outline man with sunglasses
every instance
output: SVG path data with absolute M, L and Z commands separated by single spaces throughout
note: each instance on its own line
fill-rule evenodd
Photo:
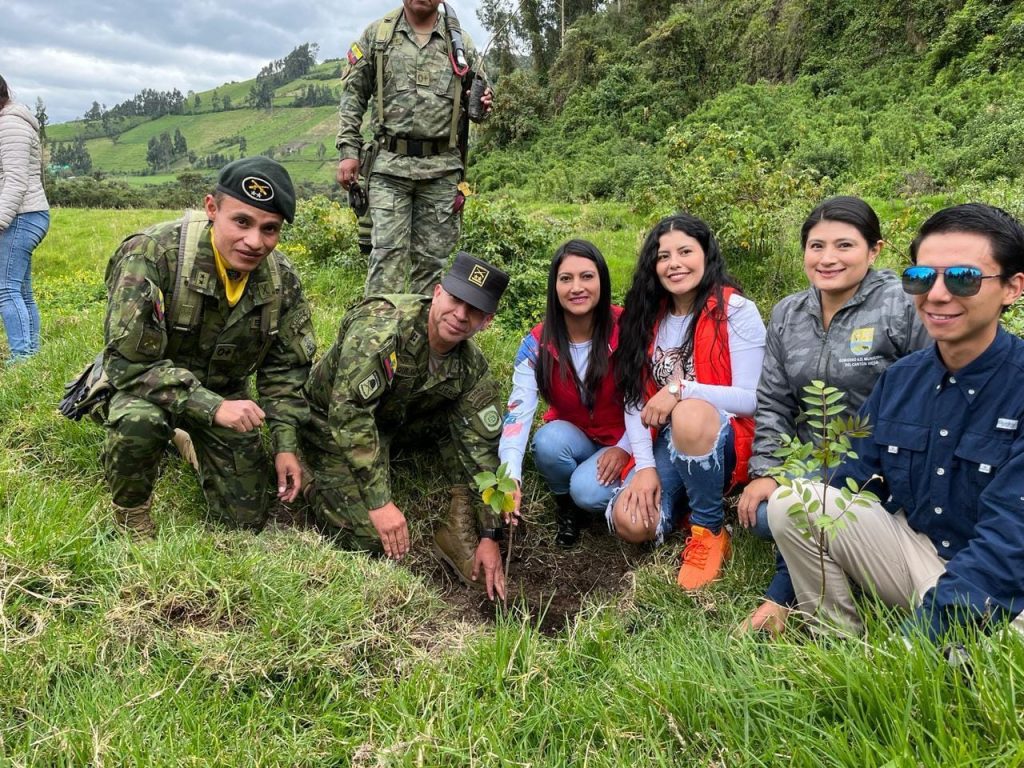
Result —
M 935 345 L 897 361 L 882 374 L 860 412 L 869 418 L 873 434 L 853 443 L 857 458 L 845 461 L 832 479 L 822 512 L 833 518 L 844 516 L 835 503 L 848 478 L 883 501 L 859 500 L 826 539 L 822 557 L 814 538 L 805 538 L 796 519 L 788 514 L 795 498 L 779 489 L 769 501 L 769 520 L 774 538 L 791 570 L 800 610 L 824 625 L 858 633 L 863 629 L 849 581 L 888 605 L 912 612 L 906 631 L 939 642 L 955 627 L 989 631 L 1009 621 L 1024 631 L 1024 398 L 1024 341 L 1000 328 L 999 317 L 1024 292 L 1024 227 L 1006 212 L 984 204 L 969 204 L 943 209 L 925 222 L 911 246 L 911 266 L 902 273 L 904 290 L 913 296 L 918 314 Z M 809 515 L 809 526 L 816 535 L 818 515 Z M 820 500 L 825 487 L 810 484 Z

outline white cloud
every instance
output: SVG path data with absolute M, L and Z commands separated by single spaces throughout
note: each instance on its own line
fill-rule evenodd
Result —
M 282 57 L 303 42 L 318 43 L 321 59 L 342 57 L 348 46 L 368 24 L 395 5 L 394 0 L 372 7 L 353 0 L 335 0 L 297 5 L 293 0 L 263 0 L 261 4 L 213 2 L 209 0 L 152 1 L 104 0 L 85 2 L 78 0 L 4 0 L 0 29 L 0 74 L 7 80 L 18 101 L 34 106 L 37 97 L 43 98 L 51 123 L 78 118 L 96 101 L 111 107 L 147 87 L 159 90 L 202 91 L 230 81 L 252 78 L 266 62 Z M 462 24 L 478 43 L 486 38 L 476 18 L 477 0 L 457 0 L 454 4 Z

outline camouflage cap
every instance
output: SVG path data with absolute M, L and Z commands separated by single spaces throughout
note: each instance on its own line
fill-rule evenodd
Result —
M 294 220 L 295 206 L 295 190 L 289 175 L 285 168 L 279 163 L 267 157 L 261 156 L 253 156 L 236 160 L 223 167 L 218 177 L 217 190 L 251 206 L 270 212 L 280 214 L 290 223 Z
M 464 251 L 459 251 L 451 267 L 442 280 L 441 285 L 444 290 L 475 308 L 490 314 L 495 313 L 500 299 L 509 283 L 509 275 L 500 269 L 477 258 Z

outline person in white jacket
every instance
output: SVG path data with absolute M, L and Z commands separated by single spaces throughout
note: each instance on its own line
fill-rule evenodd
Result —
M 7 336 L 11 362 L 22 360 L 39 351 L 40 327 L 39 311 L 33 296 L 31 281 L 31 254 L 47 233 L 50 221 L 49 207 L 42 184 L 42 150 L 37 120 L 27 107 L 13 102 L 7 82 L 0 75 L 0 313 Z

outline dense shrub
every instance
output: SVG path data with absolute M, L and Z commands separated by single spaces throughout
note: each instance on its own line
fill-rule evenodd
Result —
M 502 301 L 498 321 L 503 327 L 522 333 L 541 319 L 544 311 L 548 266 L 555 247 L 567 236 L 564 225 L 553 220 L 528 217 L 518 208 L 507 201 L 486 201 L 473 197 L 466 206 L 460 248 L 505 270 L 511 275 L 510 285 Z
M 325 197 L 317 195 L 307 199 L 299 199 L 294 222 L 282 231 L 282 249 L 293 256 L 306 257 L 318 265 L 336 267 L 365 274 L 367 266 L 366 258 L 358 249 L 356 220 L 352 211 Z

